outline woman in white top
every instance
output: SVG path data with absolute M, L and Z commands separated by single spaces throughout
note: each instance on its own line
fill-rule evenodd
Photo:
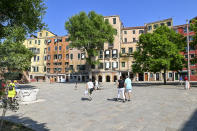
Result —
M 89 79 L 89 81 L 86 86 L 86 90 L 88 90 L 89 94 L 90 100 L 92 100 L 91 95 L 94 89 L 94 87 L 93 83 L 91 79 Z

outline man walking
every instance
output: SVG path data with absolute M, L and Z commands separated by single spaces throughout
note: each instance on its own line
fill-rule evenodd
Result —
M 86 90 L 88 90 L 90 100 L 92 100 L 91 95 L 94 89 L 94 85 L 91 79 L 89 79 L 89 81 L 86 85 Z
M 127 77 L 124 83 L 125 89 L 126 87 L 126 93 L 125 91 L 126 97 L 126 98 L 129 102 L 131 98 L 132 87 L 131 83 L 131 79 L 127 76 L 125 77 Z
M 124 81 L 122 77 L 123 76 L 120 76 L 120 80 L 118 80 L 118 94 L 117 98 L 118 96 L 117 100 L 117 102 L 120 97 L 120 94 L 122 94 L 123 100 L 123 104 L 125 101 L 125 94 Z

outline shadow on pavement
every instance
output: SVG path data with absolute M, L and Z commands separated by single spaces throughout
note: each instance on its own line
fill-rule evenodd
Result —
M 121 98 L 115 98 L 109 99 L 109 98 L 106 100 L 110 101 L 114 101 L 118 102 L 119 101 L 123 101 L 123 99 Z
M 197 131 L 197 108 L 196 110 L 192 115 L 188 121 L 183 125 L 182 129 L 179 130 L 182 131 Z
M 46 123 L 39 123 L 36 121 L 35 121 L 28 117 L 21 117 L 13 115 L 11 116 L 7 116 L 6 115 L 5 120 L 10 121 L 12 122 L 21 124 L 36 131 L 49 131 L 49 130 L 46 126 L 45 127 Z
M 36 86 L 28 85 L 21 85 L 17 88 L 19 89 L 23 89 L 32 88 L 36 88 Z
M 82 97 L 81 100 L 84 101 L 90 101 L 90 99 L 85 97 Z

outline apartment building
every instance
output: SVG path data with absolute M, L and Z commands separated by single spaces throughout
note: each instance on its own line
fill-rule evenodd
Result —
M 193 40 L 193 36 L 196 34 L 191 30 L 189 28 L 189 34 L 188 34 L 187 33 L 187 25 L 185 24 L 181 25 L 178 25 L 173 27 L 173 28 L 176 32 L 181 34 L 185 36 L 186 37 L 188 36 L 186 35 L 189 35 L 189 42 L 192 42 Z M 190 64 L 190 71 L 191 69 L 190 76 L 190 80 L 193 81 L 197 81 L 197 64 Z M 190 46 L 189 54 L 190 60 L 196 57 L 197 55 L 197 51 L 194 47 Z M 177 79 L 181 76 L 180 75 L 184 78 L 186 75 L 187 77 L 187 68 L 183 68 L 183 70 L 179 73 L 181 74 L 176 73 L 175 77 L 176 75 L 175 79 Z M 188 58 L 188 56 L 187 52 L 180 52 L 184 55 L 186 62 Z M 187 46 L 186 49 L 187 51 Z
M 132 72 L 133 56 L 133 52 L 137 50 L 137 43 L 139 39 L 139 36 L 144 33 L 145 26 L 139 26 L 137 27 L 126 27 L 122 28 L 122 40 L 121 44 L 120 59 L 120 68 L 121 74 L 124 78 L 127 74 L 128 75 L 134 80 L 136 80 L 136 77 L 140 77 L 139 79 L 141 80 L 141 74 L 133 74 Z
M 91 73 L 89 73 L 89 77 L 93 79 L 93 80 L 96 79 L 101 82 L 113 82 L 117 80 L 121 74 L 120 73 L 120 64 L 119 57 L 121 41 L 121 35 L 122 23 L 119 16 L 116 15 L 112 16 L 108 16 L 104 17 L 104 20 L 108 21 L 116 31 L 117 32 L 115 36 L 114 37 L 114 42 L 112 43 L 104 43 L 104 47 L 103 50 L 99 51 L 99 56 L 95 58 L 100 61 L 99 65 L 93 66 L 91 68 Z
M 146 33 L 153 33 L 153 32 L 157 27 L 162 26 L 164 25 L 169 27 L 170 28 L 174 27 L 173 26 L 173 22 L 172 18 L 168 18 L 170 19 L 166 19 L 162 20 L 149 23 L 146 23 L 145 25 L 146 29 Z
M 55 36 L 55 34 L 51 32 L 46 30 L 43 30 L 39 32 L 38 31 L 37 36 L 31 35 L 31 37 L 29 39 L 25 40 L 23 44 L 35 54 L 31 60 L 31 68 L 29 72 L 29 81 L 44 80 L 45 80 L 46 72 L 46 41 L 48 37 Z

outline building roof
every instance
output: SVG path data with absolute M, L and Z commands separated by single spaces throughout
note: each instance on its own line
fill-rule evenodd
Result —
M 187 25 L 185 24 L 181 25 L 179 25 L 173 26 L 174 29 L 182 27 L 185 27 Z
M 135 27 L 126 27 L 122 28 L 122 30 L 126 30 L 137 29 L 145 29 L 145 26 L 139 26 Z
M 104 16 L 104 18 L 111 17 L 121 17 L 118 15 L 114 15 L 110 16 Z
M 145 25 L 150 24 L 157 23 L 169 20 L 172 20 L 172 18 L 168 18 L 168 19 L 161 20 L 153 22 L 147 23 L 145 23 Z

